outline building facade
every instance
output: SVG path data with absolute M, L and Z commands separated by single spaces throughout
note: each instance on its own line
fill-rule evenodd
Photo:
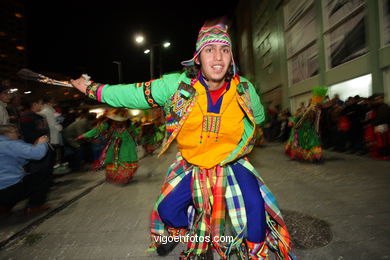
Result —
M 385 93 L 386 101 L 389 102 L 390 86 L 390 0 L 277 0 L 240 0 L 236 13 L 238 61 L 241 73 L 251 79 L 256 85 L 264 103 L 271 106 L 279 105 L 284 108 L 289 108 L 293 111 L 303 102 L 307 104 L 311 96 L 311 89 L 316 86 L 328 86 L 330 95 L 337 94 L 345 97 L 357 95 L 366 96 L 376 93 Z

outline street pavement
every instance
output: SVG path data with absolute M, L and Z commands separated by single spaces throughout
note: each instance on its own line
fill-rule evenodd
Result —
M 329 260 L 390 259 L 390 162 L 378 161 L 362 156 L 325 151 L 325 161 L 319 164 L 303 163 L 291 160 L 282 153 L 283 145 L 276 143 L 269 143 L 262 147 L 256 147 L 249 158 L 275 196 L 281 209 L 294 242 L 297 259 L 318 260 Z M 146 251 L 149 244 L 148 228 L 150 212 L 158 195 L 167 169 L 176 155 L 173 147 L 158 159 L 154 156 L 145 157 L 140 162 L 140 166 L 132 182 L 125 186 L 118 186 L 104 182 L 104 171 L 94 172 L 73 173 L 56 178 L 59 183 L 53 190 L 49 201 L 53 206 L 51 210 L 33 218 L 26 218 L 18 211 L 8 219 L 1 219 L 0 228 L 0 259 L 137 259 L 177 259 L 184 246 L 179 246 L 167 257 L 158 257 L 155 253 Z

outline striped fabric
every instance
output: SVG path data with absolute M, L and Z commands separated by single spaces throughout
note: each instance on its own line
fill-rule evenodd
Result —
M 218 25 L 206 27 L 202 27 L 199 32 L 196 44 L 196 53 L 199 53 L 206 45 L 214 43 L 227 45 L 231 47 L 231 40 L 227 32 L 228 28 L 226 25 L 222 24 L 218 24 Z
M 220 236 L 224 235 L 225 229 L 225 219 L 227 213 L 231 221 L 232 230 L 235 237 L 233 242 L 225 244 L 219 243 L 213 243 L 213 246 L 225 260 L 233 249 L 237 249 L 242 256 L 244 253 L 243 241 L 246 234 L 246 212 L 243 197 L 233 171 L 230 165 L 218 166 L 208 170 L 203 170 L 198 167 L 188 164 L 178 153 L 175 161 L 168 170 L 166 179 L 160 195 L 153 209 L 151 223 L 151 233 L 152 241 L 151 248 L 156 248 L 154 237 L 164 235 L 164 225 L 156 210 L 161 202 L 175 187 L 186 175 L 192 172 L 192 185 L 194 208 L 189 219 L 193 218 L 192 228 L 188 232 L 190 236 Z M 280 211 L 273 195 L 265 185 L 262 179 L 251 164 L 246 159 L 240 159 L 237 163 L 242 165 L 256 176 L 258 180 L 259 188 L 265 202 L 267 225 L 266 243 L 279 259 L 295 259 L 294 256 L 290 253 L 291 241 Z M 201 254 L 207 251 L 209 244 L 207 241 L 199 242 L 189 242 L 187 244 L 187 249 L 183 254 L 183 258 Z

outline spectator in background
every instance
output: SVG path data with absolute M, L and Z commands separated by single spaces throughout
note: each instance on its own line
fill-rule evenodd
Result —
M 322 109 L 319 128 L 321 141 L 323 149 L 327 149 L 331 147 L 332 145 L 331 134 L 332 124 L 330 116 L 330 112 L 333 104 L 329 98 L 329 96 L 326 96 L 324 102 L 323 106 L 322 104 Z
M 43 108 L 43 101 L 41 97 L 35 96 L 26 96 L 22 101 L 23 107 L 23 111 L 21 114 L 20 121 L 23 139 L 27 142 L 33 144 L 38 137 L 45 135 L 49 136 L 50 132 L 49 127 L 45 118 L 38 114 Z
M 9 123 L 16 125 L 20 132 L 20 115 L 22 111 L 23 107 L 21 101 L 21 95 L 16 93 L 17 94 L 13 94 L 10 102 L 7 106 L 7 108 L 9 116 Z
M 345 105 L 343 104 L 345 103 L 341 100 L 340 99 L 339 94 L 334 94 L 334 96 L 331 101 L 333 102 L 333 104 L 341 106 Z
M 280 133 L 278 137 L 278 141 L 285 143 L 288 140 L 290 132 L 291 132 L 291 126 L 288 125 L 291 115 L 289 109 L 285 108 L 287 109 L 282 110 L 282 111 L 279 116 L 280 126 Z
M 389 129 L 390 123 L 390 106 L 384 103 L 384 94 L 374 94 L 373 97 L 373 104 L 374 116 L 370 123 L 373 125 L 374 131 L 374 140 L 372 148 L 371 156 L 376 159 L 385 160 L 390 160 L 390 133 Z
M 361 149 L 360 144 L 361 143 L 359 139 L 361 135 L 359 131 L 363 128 L 362 127 L 359 117 L 359 108 L 358 102 L 360 101 L 360 97 L 358 96 L 354 96 L 356 97 L 349 97 L 344 108 L 341 112 L 341 115 L 346 118 L 343 120 L 348 120 L 349 125 L 350 125 L 348 130 L 346 134 L 347 142 L 346 150 L 350 152 L 350 153 L 354 153 Z
M 63 128 L 65 128 L 75 121 L 78 117 L 79 117 L 80 113 L 75 111 L 72 109 L 67 108 L 63 108 L 62 111 L 62 115 L 63 119 L 62 124 Z
M 18 139 L 20 135 L 17 126 L 9 125 L 0 125 L 0 210 L 0 214 L 7 216 L 11 215 L 12 208 L 20 201 L 26 198 L 29 199 L 25 212 L 26 215 L 33 215 L 49 208 L 48 205 L 45 205 L 50 181 L 45 175 L 39 174 L 30 174 L 25 172 L 23 168 L 30 159 L 36 160 L 40 160 L 46 155 L 48 148 L 47 144 L 48 140 L 48 136 L 41 136 L 31 144 Z
M 274 141 L 274 131 L 273 131 L 275 127 L 274 124 L 275 120 L 277 119 L 278 113 L 276 109 L 272 107 L 272 100 L 271 102 L 267 104 L 266 112 L 265 117 L 265 122 L 263 123 L 264 129 L 263 128 L 264 135 L 266 140 L 270 142 Z
M 332 142 L 334 146 L 334 151 L 343 152 L 345 152 L 346 147 L 347 133 L 349 131 L 350 127 L 350 123 L 346 116 L 342 115 L 342 112 L 344 107 L 338 103 L 335 103 L 332 109 L 331 114 L 331 121 L 333 125 L 332 130 Z
M 54 156 L 55 160 L 54 160 L 56 164 L 54 168 L 58 167 L 61 163 L 60 152 L 60 141 L 61 137 L 62 125 L 57 122 L 56 117 L 57 117 L 56 112 L 54 108 L 57 104 L 54 98 L 44 97 L 43 100 L 43 106 L 42 110 L 41 110 L 37 113 L 45 118 L 49 128 L 50 134 L 50 143 L 54 149 Z
M 84 110 L 76 120 L 69 124 L 63 131 L 63 135 L 65 143 L 65 156 L 69 163 L 70 168 L 74 171 L 80 170 L 85 159 L 84 155 L 89 152 L 92 158 L 92 151 L 86 151 L 86 147 L 88 150 L 88 146 L 80 142 L 77 138 L 84 133 L 91 129 L 93 122 L 96 118 L 96 114 L 89 113 L 88 110 Z
M 280 137 L 281 125 L 280 117 L 281 111 L 281 107 L 278 103 L 277 105 L 275 105 L 274 113 L 272 117 L 271 126 L 271 139 L 274 141 L 278 141 L 279 135 Z
M 25 108 L 21 115 L 20 120 L 20 125 L 22 133 L 23 140 L 28 143 L 33 144 L 39 137 L 44 135 L 49 136 L 50 132 L 47 122 L 45 118 L 38 114 L 43 108 L 43 101 L 41 97 L 37 96 L 33 96 L 27 95 L 22 101 L 23 107 Z M 54 161 L 54 152 L 51 146 L 46 154 L 42 159 L 38 160 L 31 160 L 26 167 L 27 171 L 32 174 L 41 174 L 46 178 L 51 180 L 53 171 Z
M 9 123 L 9 115 L 7 109 L 7 102 L 8 104 L 11 100 L 11 96 L 12 97 L 9 91 L 9 88 L 1 86 L 0 87 L 0 124 L 5 124 Z

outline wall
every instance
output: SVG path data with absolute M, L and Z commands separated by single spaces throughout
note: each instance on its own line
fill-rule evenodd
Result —
M 256 85 L 264 100 L 268 101 L 272 98 L 276 98 L 275 102 L 291 109 L 302 100 L 306 99 L 312 88 L 319 85 L 328 86 L 367 74 L 372 74 L 373 93 L 385 92 L 388 101 L 388 93 L 390 58 L 390 27 L 389 0 L 365 0 L 347 1 L 345 5 L 338 9 L 333 6 L 339 1 L 323 0 L 289 0 L 284 1 L 262 0 L 240 0 L 236 15 L 237 23 L 237 40 L 242 43 L 238 45 L 239 61 L 241 74 L 250 78 Z M 275 96 L 275 88 L 280 94 Z

